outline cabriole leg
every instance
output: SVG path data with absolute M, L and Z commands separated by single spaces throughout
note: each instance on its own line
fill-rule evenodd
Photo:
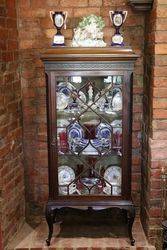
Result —
M 128 226 L 128 232 L 130 240 L 132 246 L 134 246 L 135 242 L 135 241 L 132 234 L 132 227 L 134 222 L 135 216 L 135 207 L 133 206 L 131 206 L 127 211 Z
M 53 231 L 53 226 L 55 218 L 54 210 L 52 209 L 51 208 L 48 204 L 46 207 L 45 217 L 46 215 L 46 220 L 48 225 L 49 231 L 48 238 L 46 240 L 47 246 L 50 246 L 50 242 L 52 237 Z

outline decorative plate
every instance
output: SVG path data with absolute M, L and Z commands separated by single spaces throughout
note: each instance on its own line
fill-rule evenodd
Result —
M 121 168 L 118 166 L 109 166 L 106 170 L 104 174 L 104 179 L 108 181 L 111 185 L 121 186 Z
M 70 96 L 71 92 L 70 88 L 69 88 L 66 86 L 58 86 L 58 92 L 61 93 L 65 94 L 66 96 Z
M 74 127 L 80 129 L 82 129 L 81 124 L 80 126 L 79 122 L 71 120 L 71 125 L 70 123 L 69 128 Z
M 97 128 L 96 132 L 96 136 L 99 140 L 103 138 L 106 139 L 110 139 L 111 137 L 111 126 L 108 124 L 104 123 L 100 123 Z
M 89 143 L 89 140 L 81 138 L 75 138 L 74 140 L 70 142 L 70 147 L 73 152 L 74 153 L 78 153 L 76 154 L 83 152 L 85 148 L 86 148 Z
M 75 173 L 74 171 L 71 167 L 67 166 L 63 166 L 65 165 L 61 166 L 58 169 L 58 179 L 59 185 L 67 185 L 75 179 Z
M 93 147 L 94 146 L 96 148 L 103 146 L 102 145 L 101 141 L 98 139 L 94 139 L 90 140 L 90 141 Z
M 69 139 L 74 138 L 72 139 L 77 138 L 81 138 L 79 139 L 83 138 L 84 135 L 83 130 L 80 124 L 76 122 L 72 124 L 71 124 L 68 129 L 68 135 Z
M 64 91 L 62 92 L 66 91 L 64 92 L 69 93 L 69 90 L 72 91 L 76 88 L 69 82 L 61 82 L 57 84 L 59 85 L 57 86 L 59 90 L 60 89 L 61 92 Z
M 67 108 L 69 99 L 65 94 L 57 92 L 56 95 L 57 105 L 57 109 L 60 110 L 65 110 L 63 109 Z
M 82 138 L 78 140 L 77 144 L 81 147 L 83 148 L 87 146 L 89 142 L 89 140 L 87 139 Z

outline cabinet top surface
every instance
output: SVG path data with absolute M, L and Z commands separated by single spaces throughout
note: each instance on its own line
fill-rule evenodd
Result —
M 114 47 L 94 48 L 88 48 L 84 47 L 80 48 L 70 47 L 56 47 L 48 49 L 41 55 L 41 59 L 44 61 L 58 61 L 71 60 L 83 60 L 87 59 L 94 60 L 98 59 L 99 60 L 123 60 L 127 61 L 136 60 L 139 56 L 134 53 L 130 47 Z

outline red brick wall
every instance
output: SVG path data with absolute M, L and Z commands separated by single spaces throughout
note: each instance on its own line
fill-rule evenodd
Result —
M 21 51 L 21 77 L 23 96 L 23 111 L 24 133 L 24 148 L 25 160 L 26 182 L 27 191 L 26 194 L 27 210 L 28 214 L 36 214 L 43 209 L 43 205 L 46 202 L 48 193 L 47 158 L 46 129 L 46 118 L 45 95 L 46 90 L 44 76 L 44 69 L 39 57 L 44 48 L 50 48 L 55 30 L 49 16 L 49 10 L 68 10 L 67 30 L 63 31 L 65 35 L 67 44 L 69 45 L 73 35 L 73 30 L 82 16 L 92 13 L 100 15 L 104 18 L 106 25 L 104 30 L 105 40 L 110 45 L 111 37 L 114 31 L 111 26 L 108 11 L 118 8 L 128 10 L 128 16 L 123 28 L 125 43 L 133 47 L 137 53 L 141 55 L 135 67 L 134 82 L 134 106 L 133 111 L 134 115 L 133 124 L 133 147 L 132 186 L 133 196 L 136 204 L 140 205 L 140 184 L 141 174 L 140 163 L 141 159 L 140 154 L 141 148 L 140 144 L 141 132 L 142 108 L 143 80 L 143 60 L 144 38 L 144 14 L 133 12 L 131 8 L 127 4 L 127 0 L 76 0 L 39 0 L 19 0 L 18 12 L 19 18 L 19 44 Z
M 22 128 L 21 99 L 21 87 L 19 73 L 18 37 L 15 0 L 1 0 L 0 3 L 0 219 L 3 241 L 3 245 L 6 246 L 7 242 L 14 236 L 24 219 L 24 171 L 22 161 L 23 157 L 22 144 Z
M 160 232 L 160 228 L 162 217 L 162 180 L 161 182 L 162 167 L 167 170 L 167 11 L 167 4 L 166 0 L 158 0 L 154 2 L 154 7 L 147 19 L 146 36 L 146 56 L 145 79 L 145 89 L 144 93 L 145 107 L 147 107 L 144 119 L 145 122 L 143 131 L 145 135 L 144 140 L 143 156 L 142 179 L 143 188 L 142 197 L 142 215 L 144 228 L 150 240 L 155 243 L 157 236 Z
M 0 250 L 3 250 L 2 237 L 2 230 L 0 225 Z

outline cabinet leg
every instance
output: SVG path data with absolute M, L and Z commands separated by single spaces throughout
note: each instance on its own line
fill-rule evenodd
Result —
M 163 243 L 163 250 L 167 250 L 167 243 Z
M 50 242 L 52 237 L 53 231 L 53 226 L 55 218 L 54 210 L 52 210 L 50 206 L 46 206 L 46 211 L 45 213 L 46 219 L 48 226 L 49 230 L 48 239 L 47 237 L 46 242 L 47 246 L 50 246 Z
M 128 232 L 130 240 L 132 246 L 134 246 L 135 242 L 135 241 L 132 234 L 132 227 L 134 222 L 135 216 L 135 208 L 136 207 L 132 206 L 128 209 L 127 213 L 128 225 Z

